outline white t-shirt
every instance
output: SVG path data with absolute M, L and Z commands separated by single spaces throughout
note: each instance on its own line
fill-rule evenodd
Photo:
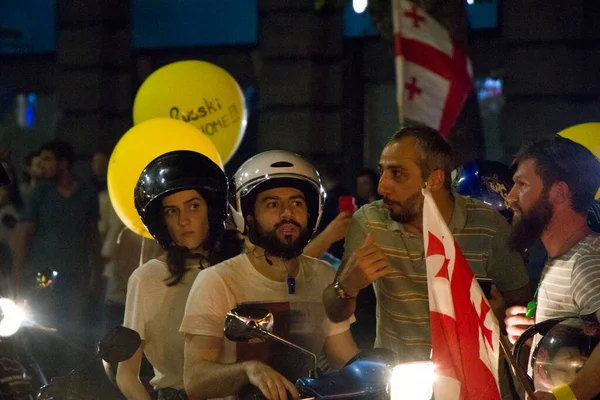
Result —
M 223 341 L 219 359 L 220 363 L 229 364 L 245 359 L 256 359 L 237 354 L 238 348 L 248 350 L 248 344 L 237 344 L 224 337 L 224 325 L 226 313 L 237 306 L 260 303 L 265 308 L 269 309 L 269 303 L 278 303 L 280 309 L 289 309 L 289 312 L 275 313 L 275 333 L 278 329 L 278 323 L 285 325 L 289 335 L 286 339 L 317 354 L 321 354 L 326 337 L 342 333 L 350 329 L 350 320 L 335 324 L 327 318 L 322 299 L 323 291 L 334 279 L 336 272 L 332 266 L 325 262 L 306 256 L 299 256 L 299 271 L 296 277 L 295 294 L 288 294 L 287 282 L 280 282 L 272 280 L 259 273 L 250 262 L 247 254 L 242 254 L 202 271 L 198 276 L 191 289 L 180 330 L 186 334 L 222 337 Z M 290 358 L 283 361 L 286 366 L 296 361 L 303 369 L 304 377 L 313 364 L 311 358 L 292 348 L 289 352 Z M 293 379 L 276 366 L 271 365 L 289 379 Z M 289 323 L 284 318 L 277 319 L 278 315 L 288 315 Z
M 128 281 L 125 315 L 123 325 L 137 331 L 145 342 L 144 352 L 147 358 L 154 368 L 155 376 L 150 382 L 155 389 L 166 388 L 183 389 L 183 359 L 184 337 L 178 333 L 177 328 L 181 323 L 188 295 L 194 281 L 200 269 L 190 267 L 179 283 L 173 286 L 166 286 L 165 281 L 169 276 L 167 264 L 156 259 L 152 259 L 134 271 Z

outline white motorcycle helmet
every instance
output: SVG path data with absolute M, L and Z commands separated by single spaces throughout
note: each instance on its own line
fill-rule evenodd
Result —
M 255 198 L 260 192 L 277 187 L 295 187 L 303 192 L 306 200 L 308 213 L 308 227 L 314 235 L 321 218 L 325 194 L 318 171 L 308 162 L 296 153 L 280 150 L 274 150 L 261 153 L 247 160 L 236 172 L 233 178 L 233 183 L 235 190 L 235 208 L 232 212 L 233 219 L 239 231 L 243 233 L 247 233 L 245 218 L 253 212 Z

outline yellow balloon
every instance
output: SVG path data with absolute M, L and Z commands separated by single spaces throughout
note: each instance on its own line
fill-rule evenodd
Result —
M 144 81 L 136 95 L 133 107 L 133 120 L 136 125 L 151 118 L 164 117 L 181 120 L 192 124 L 211 139 L 225 163 L 231 158 L 241 143 L 247 124 L 247 112 L 243 93 L 234 78 L 223 69 L 211 63 L 193 60 L 172 63 L 157 70 Z
M 558 133 L 561 136 L 572 140 L 584 146 L 593 153 L 596 157 L 600 158 L 600 123 L 596 122 L 590 122 L 577 125 L 568 128 Z M 596 199 L 600 199 L 600 188 L 595 197 Z
M 110 157 L 107 176 L 107 183 L 110 200 L 118 216 L 129 229 L 138 234 L 149 238 L 153 238 L 143 224 L 135 208 L 134 201 L 134 189 L 142 171 L 152 160 L 165 153 L 178 150 L 191 150 L 205 155 L 222 168 L 223 164 L 216 148 L 210 139 L 193 126 L 184 122 L 167 118 L 157 118 L 139 124 L 127 131 L 121 138 L 115 147 Z

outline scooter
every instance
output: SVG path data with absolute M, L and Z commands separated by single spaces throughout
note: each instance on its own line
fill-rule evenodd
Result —
M 10 400 L 33 399 L 34 389 L 46 383 L 46 378 L 37 361 L 29 349 L 29 326 L 24 326 L 26 315 L 24 308 L 17 305 L 13 300 L 0 296 L 0 400 Z
M 393 352 L 383 349 L 376 349 L 366 352 L 361 352 L 353 358 L 340 370 L 322 373 L 318 366 L 318 359 L 315 354 L 272 333 L 274 324 L 274 316 L 269 312 L 262 309 L 246 307 L 239 307 L 227 312 L 225 327 L 225 336 L 231 341 L 242 342 L 274 340 L 292 348 L 312 358 L 313 368 L 307 371 L 307 376 L 297 380 L 295 385 L 302 399 L 316 399 L 320 400 L 335 399 L 360 400 L 358 399 L 385 400 L 391 399 L 395 374 L 396 356 Z M 241 397 L 245 399 L 264 399 L 263 395 L 254 393 Z M 422 390 L 427 393 L 431 392 L 431 383 Z M 410 398 L 432 398 L 430 394 L 428 395 Z
M 102 339 L 98 347 L 97 357 L 111 364 L 117 364 L 130 358 L 140 346 L 142 340 L 136 331 L 121 326 L 117 326 Z M 82 378 L 82 369 L 76 368 L 68 375 L 64 377 L 53 378 L 51 382 L 40 389 L 37 396 L 37 400 L 89 400 L 96 399 L 93 394 L 86 394 L 84 382 Z M 98 361 L 95 358 L 93 362 Z

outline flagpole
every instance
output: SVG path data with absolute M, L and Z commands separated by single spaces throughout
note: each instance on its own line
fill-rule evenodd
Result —
M 401 18 L 402 14 L 402 8 L 400 0 L 391 0 L 394 33 L 395 61 L 397 96 L 398 115 L 400 128 L 404 125 L 404 58 L 402 48 Z
M 531 400 L 536 400 L 536 396 L 534 395 L 534 391 L 530 384 L 528 377 L 516 360 L 510 350 L 510 346 L 507 342 L 505 335 L 500 334 L 499 336 L 501 348 L 506 357 L 514 371 L 516 377 L 524 388 L 527 394 Z

